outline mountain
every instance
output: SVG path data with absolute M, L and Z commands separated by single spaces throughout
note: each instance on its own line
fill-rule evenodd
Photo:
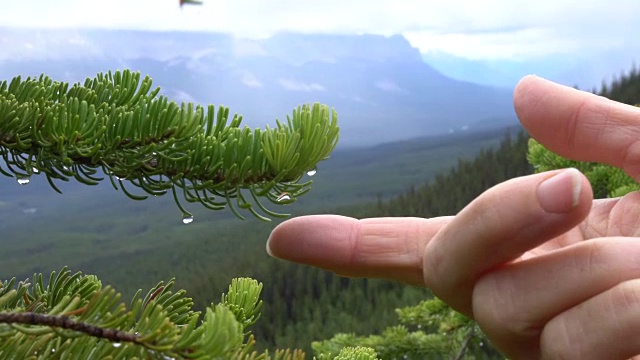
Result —
M 45 73 L 55 79 L 74 82 L 107 70 L 129 68 L 150 75 L 166 96 L 175 100 L 228 105 L 232 112 L 242 112 L 246 124 L 253 126 L 273 125 L 276 117 L 282 119 L 300 104 L 319 101 L 337 108 L 341 130 L 341 146 L 364 146 L 420 136 L 444 134 L 465 129 L 470 131 L 516 124 L 511 98 L 511 90 L 479 85 L 446 77 L 423 61 L 420 53 L 403 36 L 351 35 L 310 35 L 285 33 L 261 40 L 238 39 L 228 35 L 211 33 L 87 30 L 32 30 L 0 28 L 0 43 L 4 45 L 0 58 L 0 79 L 9 79 L 18 74 L 25 76 Z

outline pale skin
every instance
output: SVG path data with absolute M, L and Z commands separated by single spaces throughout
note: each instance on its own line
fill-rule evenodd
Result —
M 275 228 L 268 241 L 268 251 L 275 257 L 323 268 L 348 277 L 384 278 L 426 287 L 457 310 L 476 320 L 495 346 L 511 359 L 625 359 L 640 354 L 640 194 L 632 193 L 621 198 L 594 200 L 588 180 L 575 169 L 567 169 L 521 177 L 504 182 L 483 193 L 455 216 L 434 218 L 376 218 L 360 220 L 334 215 L 305 216 L 286 221 Z M 640 110 L 529 75 L 521 80 L 514 92 L 514 103 L 519 119 L 531 136 L 556 153 L 575 160 L 601 162 L 622 168 L 636 180 L 640 180 Z

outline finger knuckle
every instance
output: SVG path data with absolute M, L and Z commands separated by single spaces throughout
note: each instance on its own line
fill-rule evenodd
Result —
M 611 312 L 624 314 L 629 313 L 629 311 L 634 311 L 640 307 L 640 280 L 629 280 L 621 283 L 612 288 L 610 294 Z
M 561 319 L 556 318 L 547 323 L 541 335 L 540 341 L 541 359 L 574 359 L 580 353 L 580 349 L 576 348 L 582 343 L 574 341 L 575 331 L 567 326 L 567 322 L 560 318 Z
M 494 274 L 490 274 L 483 277 L 479 280 L 474 289 L 473 296 L 473 312 L 476 320 L 486 333 L 500 337 L 523 338 L 531 338 L 539 336 L 541 330 L 536 321 L 536 317 L 522 303 L 520 296 L 516 293 L 517 289 L 512 286 L 516 279 L 507 279 L 511 274 L 507 272 L 498 275 Z

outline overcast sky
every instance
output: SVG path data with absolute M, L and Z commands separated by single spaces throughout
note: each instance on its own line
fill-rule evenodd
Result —
M 343 33 L 403 34 L 412 44 L 423 52 L 437 50 L 474 59 L 511 59 L 528 58 L 553 54 L 570 54 L 579 51 L 604 51 L 639 45 L 640 41 L 640 0 L 537 0 L 533 1 L 503 0 L 249 0 L 204 0 L 203 6 L 186 6 L 181 10 L 176 0 L 0 0 L 0 27 L 48 27 L 141 29 L 162 30 L 202 30 L 231 33 L 239 37 L 260 38 L 281 31 Z

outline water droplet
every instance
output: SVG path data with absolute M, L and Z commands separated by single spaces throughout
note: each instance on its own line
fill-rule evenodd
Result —
M 276 199 L 277 202 L 279 202 L 291 200 L 291 197 L 289 193 L 287 192 L 283 192 L 283 193 L 279 195 Z
M 157 154 L 156 152 L 152 152 L 152 158 L 149 160 L 148 165 L 155 168 L 158 164 Z
M 32 167 L 32 171 L 34 174 L 38 174 L 40 172 L 36 167 Z
M 28 177 L 23 177 L 21 178 L 17 178 L 17 182 L 21 185 L 25 185 L 29 183 L 30 182 L 30 178 Z
M 312 176 L 314 176 L 317 172 L 317 168 L 315 167 L 307 171 L 307 175 L 311 177 Z
M 189 223 L 193 222 L 194 218 L 192 215 L 184 215 L 182 219 L 183 224 L 191 224 Z
M 118 342 L 114 342 L 116 343 L 113 343 L 113 347 L 117 348 L 121 347 L 122 344 Z

